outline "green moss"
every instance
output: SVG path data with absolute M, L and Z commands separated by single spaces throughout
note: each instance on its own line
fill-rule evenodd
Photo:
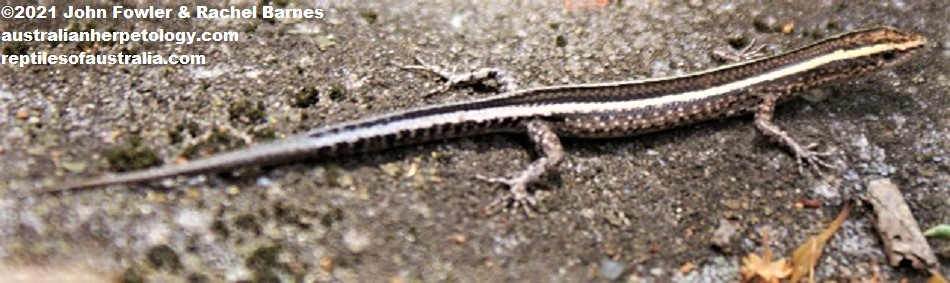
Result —
M 81 32 L 90 31 L 95 28 L 95 24 L 92 22 L 83 22 L 73 21 L 70 27 L 71 30 Z M 88 41 L 81 41 L 77 43 L 77 50 L 84 51 L 96 47 L 96 42 Z
M 147 254 L 147 259 L 154 269 L 164 269 L 172 271 L 178 271 L 182 269 L 182 265 L 176 252 L 166 245 L 159 245 L 150 249 Z
M 172 143 L 179 143 L 183 141 L 183 137 L 182 132 L 187 133 L 192 136 L 197 136 L 198 132 L 200 128 L 198 124 L 192 121 L 189 121 L 184 123 L 176 125 L 174 128 L 167 133 Z
M 198 273 L 194 273 L 187 276 L 187 282 L 192 283 L 199 283 L 212 282 L 208 275 Z
M 225 222 L 220 220 L 216 220 L 212 223 L 211 230 L 212 232 L 222 237 L 223 238 L 228 238 L 230 235 L 230 231 Z
M 339 85 L 335 85 L 330 89 L 329 94 L 329 98 L 334 101 L 339 101 L 346 97 L 346 89 Z
M 26 55 L 29 51 L 29 47 L 26 43 L 22 42 L 10 42 L 3 46 L 3 54 L 8 55 Z
M 259 141 L 271 141 L 276 139 L 276 130 L 273 129 L 268 127 L 264 127 L 266 128 L 256 129 L 251 132 L 251 134 Z
M 261 227 L 257 220 L 255 216 L 251 214 L 243 214 L 234 219 L 234 226 L 242 230 L 249 231 L 258 234 L 261 232 Z
M 837 12 L 841 12 L 849 8 L 847 1 L 841 1 L 843 2 L 839 2 L 838 6 L 836 8 Z
M 329 212 L 321 216 L 320 220 L 321 224 L 325 227 L 331 227 L 335 223 L 343 220 L 344 214 L 342 210 L 333 206 Z
M 825 25 L 825 29 L 830 30 L 839 30 L 841 29 L 840 24 L 838 21 L 834 20 L 829 20 Z
M 129 145 L 125 147 L 106 149 L 102 153 L 114 171 L 123 172 L 137 170 L 150 167 L 162 165 L 164 163 L 155 152 L 141 146 L 141 138 L 138 136 L 132 136 Z
M 301 221 L 301 215 L 306 214 L 298 208 L 294 206 L 288 204 L 284 202 L 278 202 L 274 207 L 274 217 L 279 221 L 283 223 L 294 224 L 306 229 L 309 229 L 311 225 L 307 223 Z
M 245 145 L 245 143 L 243 139 L 236 138 L 227 131 L 217 131 L 206 139 L 193 145 L 187 147 L 182 151 L 181 155 L 189 159 L 194 159 L 198 157 L 210 155 L 217 152 L 239 147 Z
M 265 108 L 262 102 L 254 103 L 246 99 L 242 99 L 230 105 L 228 109 L 230 115 L 229 118 L 233 121 L 241 121 L 243 118 L 245 122 L 257 122 L 263 120 L 266 115 Z
M 279 256 L 282 250 L 282 248 L 278 245 L 273 246 L 261 247 L 254 251 L 245 261 L 248 268 L 254 271 L 254 282 L 280 282 L 277 272 L 281 272 L 281 271 L 289 273 L 289 268 L 286 264 L 279 262 Z
M 810 36 L 815 39 L 821 39 L 825 37 L 825 33 L 818 29 L 814 29 L 809 32 L 809 34 Z
M 339 168 L 335 166 L 328 166 L 325 173 L 324 174 L 324 180 L 327 185 L 335 187 L 340 185 L 340 178 L 342 174 L 341 173 Z
M 319 100 L 319 90 L 312 86 L 307 86 L 302 88 L 297 92 L 293 96 L 293 105 L 298 108 L 306 108 L 316 104 Z
M 378 13 L 372 10 L 367 10 L 360 13 L 360 17 L 367 21 L 370 24 L 374 24 L 378 19 Z
M 122 283 L 142 283 L 146 282 L 146 281 L 140 270 L 135 267 L 129 267 L 123 274 L 121 280 Z
M 98 44 L 101 44 L 103 46 L 109 47 L 113 47 L 118 43 L 115 41 L 105 41 Z M 112 27 L 110 27 L 106 29 L 107 32 L 112 33 L 118 32 L 119 31 Z M 94 24 L 89 24 L 92 26 L 94 26 Z
M 568 43 L 567 38 L 563 35 L 558 35 L 555 39 L 555 46 L 561 48 L 565 47 Z
M 272 5 L 273 6 L 281 8 L 285 8 L 286 7 L 290 4 L 290 0 L 273 0 L 271 1 L 270 1 Z

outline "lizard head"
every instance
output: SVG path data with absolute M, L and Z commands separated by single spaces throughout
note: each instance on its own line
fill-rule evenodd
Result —
M 869 29 L 856 31 L 844 34 L 839 37 L 839 41 L 842 45 L 844 51 L 852 56 L 860 57 L 866 62 L 872 64 L 872 68 L 876 69 L 900 63 L 910 58 L 919 51 L 925 47 L 927 43 L 927 39 L 921 35 L 910 33 L 900 31 L 890 27 L 878 27 Z

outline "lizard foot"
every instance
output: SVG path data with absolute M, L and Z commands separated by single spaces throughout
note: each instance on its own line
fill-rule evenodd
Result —
M 500 184 L 508 187 L 508 192 L 488 204 L 485 209 L 485 215 L 492 215 L 507 208 L 520 209 L 529 217 L 534 216 L 534 210 L 536 210 L 538 201 L 533 195 L 529 194 L 526 188 L 528 183 L 526 178 L 491 178 L 478 175 L 476 178 L 483 181 Z
M 737 50 L 731 49 L 717 49 L 712 52 L 712 56 L 716 59 L 723 62 L 732 63 L 755 59 L 766 55 L 763 51 L 766 45 L 756 45 L 755 39 L 752 39 L 749 44 L 742 48 Z
M 444 82 L 436 89 L 427 92 L 424 96 L 427 97 L 446 91 L 454 87 L 459 86 L 474 85 L 481 84 L 487 87 L 494 88 L 497 92 L 502 93 L 513 91 L 516 87 L 514 80 L 506 71 L 496 68 L 481 68 L 475 71 L 466 73 L 454 73 L 436 65 L 430 64 L 418 57 L 414 57 L 415 60 L 418 65 L 404 65 L 393 63 L 392 64 L 404 70 L 415 70 L 432 73 L 440 77 Z
M 803 173 L 806 164 L 820 174 L 822 173 L 822 168 L 832 169 L 836 167 L 825 161 L 826 157 L 833 156 L 833 150 L 829 150 L 821 152 L 815 151 L 813 150 L 819 145 L 817 143 L 813 143 L 806 146 L 800 146 L 799 144 L 795 144 L 791 147 L 794 152 L 798 165 L 799 173 Z

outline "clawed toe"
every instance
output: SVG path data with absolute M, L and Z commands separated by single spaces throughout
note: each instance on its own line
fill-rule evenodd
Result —
M 829 150 L 821 152 L 810 150 L 818 146 L 815 144 L 811 144 L 800 150 L 796 154 L 799 172 L 804 174 L 804 167 L 807 166 L 819 174 L 823 174 L 822 168 L 830 169 L 835 168 L 832 164 L 828 163 L 825 158 L 833 155 L 833 151 Z
M 537 199 L 526 191 L 526 182 L 517 178 L 501 178 L 487 177 L 479 175 L 475 177 L 480 180 L 492 183 L 501 184 L 508 187 L 508 191 L 488 204 L 485 209 L 485 215 L 492 215 L 500 211 L 506 210 L 508 208 L 519 209 L 529 216 L 533 216 L 537 206 Z
M 738 50 L 728 49 L 718 49 L 713 51 L 712 54 L 718 60 L 726 62 L 740 62 L 746 60 L 750 60 L 762 57 L 766 55 L 763 50 L 767 45 L 757 45 L 755 39 L 752 39 L 748 45 Z
M 517 210 L 519 209 L 526 215 L 530 217 L 534 216 L 534 212 L 537 208 L 537 200 L 533 196 L 527 195 L 519 197 L 514 194 L 506 194 L 497 198 L 486 206 L 484 210 L 484 215 L 493 215 L 501 211 L 503 211 L 509 208 Z

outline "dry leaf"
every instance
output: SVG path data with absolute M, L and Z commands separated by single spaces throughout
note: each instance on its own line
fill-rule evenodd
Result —
M 938 272 L 933 272 L 927 282 L 928 283 L 947 283 L 947 280 Z
M 835 233 L 847 217 L 851 209 L 851 204 L 848 202 L 831 225 L 820 234 L 809 239 L 792 252 L 792 261 L 791 259 L 793 272 L 791 278 L 791 282 L 798 282 L 804 275 L 809 275 L 809 282 L 814 282 L 814 267 L 822 253 L 822 251 L 827 242 L 833 237 Z
M 792 269 L 788 268 L 787 260 L 784 259 L 772 262 L 772 252 L 769 246 L 769 235 L 767 229 L 763 229 L 762 234 L 763 258 L 753 253 L 742 259 L 743 267 L 739 270 L 742 276 L 743 282 L 751 282 L 749 281 L 776 283 L 781 279 L 787 277 L 792 273 Z
M 680 273 L 686 274 L 693 270 L 696 267 L 690 262 L 688 261 L 682 265 L 679 269 Z

